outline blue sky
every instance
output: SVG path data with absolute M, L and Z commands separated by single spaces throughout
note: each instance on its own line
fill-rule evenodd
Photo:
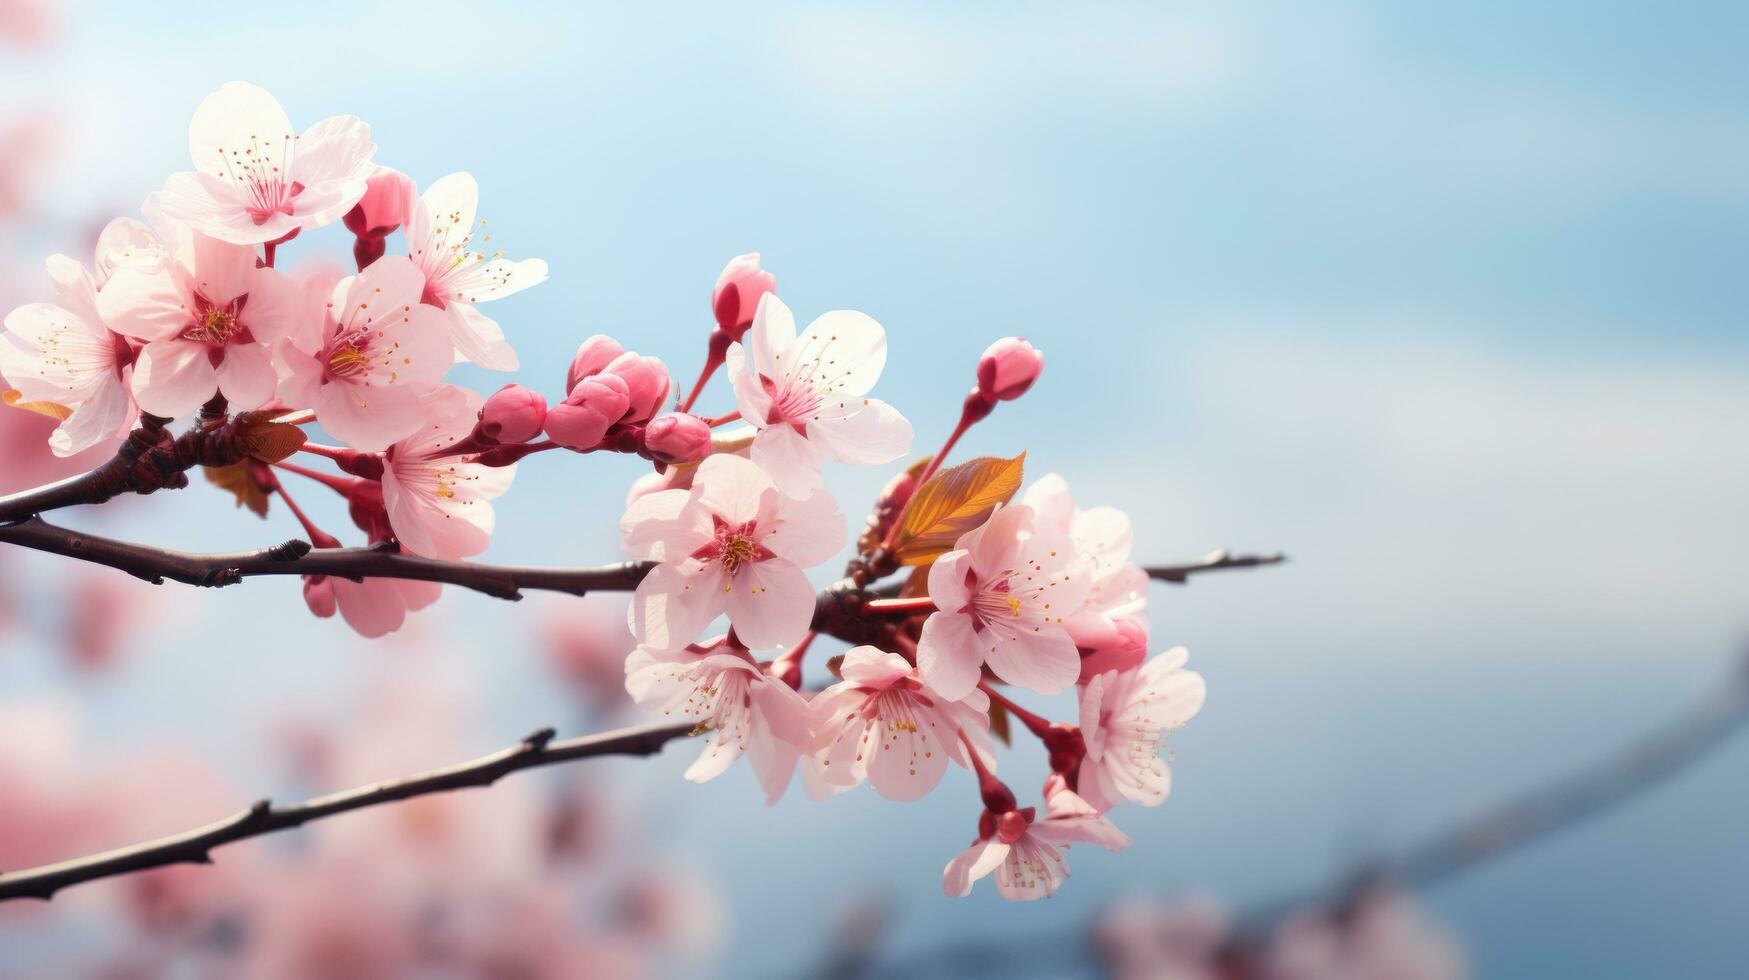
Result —
M 578 340 L 604 331 L 692 377 L 708 326 L 708 288 L 729 255 L 761 249 L 798 317 L 848 306 L 886 325 L 892 351 L 879 393 L 912 417 L 924 447 L 945 434 L 978 352 L 996 335 L 1026 334 L 1050 357 L 1042 385 L 978 429 L 971 452 L 1027 452 L 1035 473 L 1064 472 L 1080 499 L 1130 509 L 1144 559 L 1172 560 L 1221 546 L 1290 551 L 1292 566 L 1156 590 L 1156 644 L 1187 643 L 1211 687 L 1208 710 L 1177 739 L 1176 794 L 1163 809 L 1120 814 L 1139 844 L 1125 859 L 1076 853 L 1076 879 L 1059 899 L 1025 908 L 939 898 L 937 871 L 969 834 L 974 805 L 962 779 L 915 807 L 854 797 L 765 809 L 745 773 L 699 788 L 678 784 L 685 750 L 630 775 L 660 785 L 675 848 L 714 876 L 743 924 L 793 914 L 798 945 L 739 942 L 724 972 L 751 976 L 809 963 L 808 937 L 856 889 L 884 887 L 900 902 L 900 948 L 967 934 L 996 938 L 1077 923 L 1114 894 L 1204 892 L 1241 902 L 1296 889 L 1363 855 L 1607 750 L 1711 681 L 1748 624 L 1739 554 L 1749 542 L 1749 352 L 1742 259 L 1749 236 L 1748 12 L 1735 5 L 1417 4 L 856 5 L 487 7 L 477 4 L 191 8 L 68 3 L 57 49 L 0 63 L 0 119 L 28 108 L 63 116 L 66 143 L 37 250 L 68 246 L 96 200 L 123 214 L 186 162 L 186 119 L 204 93 L 237 76 L 274 90 L 298 124 L 348 111 L 372 123 L 381 160 L 427 181 L 463 168 L 480 178 L 483 214 L 511 256 L 546 258 L 553 280 L 493 308 L 524 357 L 518 380 L 554 391 Z M 1748 748 L 1736 747 L 1643 801 L 1430 896 L 1486 976 L 1719 976 L 1735 970 L 1749 850 L 1735 827 Z M 303 612 L 294 587 L 266 582 L 177 601 L 199 643 L 153 634 L 118 679 L 78 691 L 104 740 L 193 734 L 249 778 L 233 739 L 265 705 L 325 697 L 349 678 L 407 666 Z M 629 461 L 545 457 L 523 466 L 489 559 L 554 565 L 608 561 Z M 529 617 L 489 599 L 452 594 L 418 634 L 480 671 L 480 705 L 502 738 L 565 716 L 531 659 L 517 654 Z M 142 501 L 109 526 L 187 548 L 244 548 L 286 536 L 192 493 Z M 64 681 L 28 649 L 0 663 L 9 690 L 27 694 Z M 886 474 L 838 471 L 831 485 L 856 514 Z M 270 616 L 275 638 L 225 643 Z

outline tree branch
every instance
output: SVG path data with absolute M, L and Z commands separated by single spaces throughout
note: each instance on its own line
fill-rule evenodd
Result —
M 551 728 L 537 731 L 513 747 L 453 766 L 387 782 L 361 787 L 279 808 L 264 800 L 224 820 L 190 831 L 94 855 L 30 869 L 0 873 L 0 901 L 24 898 L 48 899 L 67 886 L 171 865 L 212 863 L 211 850 L 224 845 L 301 826 L 310 821 L 419 796 L 490 785 L 511 772 L 542 766 L 607 755 L 649 756 L 658 753 L 667 742 L 693 734 L 691 724 L 634 727 L 558 741 Z
M 52 525 L 35 516 L 16 523 L 0 525 L 0 541 L 118 569 L 157 585 L 167 579 L 202 587 L 224 587 L 255 576 L 331 575 L 356 580 L 367 578 L 400 578 L 453 584 L 502 599 L 520 600 L 522 588 L 582 595 L 592 591 L 626 591 L 634 588 L 649 571 L 649 562 L 623 562 L 591 568 L 557 569 L 491 565 L 430 559 L 382 547 L 315 549 L 305 540 L 295 538 L 268 548 L 233 553 L 193 554 L 131 543 Z
M 1216 550 L 1194 561 L 1177 565 L 1149 566 L 1144 569 L 1152 579 L 1181 584 L 1187 583 L 1191 575 L 1202 572 L 1263 566 L 1284 563 L 1287 559 L 1285 555 L 1280 553 L 1265 555 L 1233 555 L 1223 550 Z

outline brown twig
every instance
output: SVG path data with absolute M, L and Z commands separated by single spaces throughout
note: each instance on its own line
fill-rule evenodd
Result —
M 264 800 L 224 820 L 176 835 L 50 865 L 0 874 L 0 901 L 24 898 L 50 899 L 60 889 L 85 882 L 177 864 L 211 864 L 213 848 L 297 827 L 316 819 L 425 795 L 490 785 L 507 774 L 530 768 L 607 755 L 649 756 L 658 753 L 667 742 L 694 733 L 691 723 L 634 727 L 558 741 L 551 728 L 537 731 L 515 746 L 464 763 L 387 782 L 368 785 L 280 808 Z
M 1186 583 L 1191 575 L 1210 571 L 1256 567 L 1284 563 L 1287 559 L 1285 555 L 1280 553 L 1265 555 L 1233 555 L 1224 550 L 1216 550 L 1194 561 L 1177 565 L 1149 566 L 1144 569 L 1152 579 L 1181 584 Z
M 625 562 L 590 568 L 554 569 L 492 565 L 430 559 L 383 547 L 315 549 L 305 540 L 295 538 L 267 548 L 235 553 L 193 554 L 120 541 L 47 523 L 37 516 L 16 523 L 0 525 L 0 542 L 112 567 L 158 585 L 168 580 L 204 587 L 224 587 L 255 576 L 329 575 L 357 580 L 364 578 L 400 578 L 452 584 L 508 600 L 520 599 L 522 588 L 582 595 L 592 591 L 624 591 L 633 589 L 649 570 L 649 563 Z

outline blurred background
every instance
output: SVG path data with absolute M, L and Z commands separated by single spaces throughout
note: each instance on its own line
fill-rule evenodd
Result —
M 1048 354 L 1041 384 L 975 430 L 968 453 L 1028 453 L 1029 476 L 1062 472 L 1081 504 L 1114 503 L 1133 516 L 1140 562 L 1183 560 L 1217 547 L 1289 552 L 1289 565 L 1154 587 L 1154 645 L 1187 645 L 1211 692 L 1204 713 L 1173 739 L 1175 790 L 1166 806 L 1117 814 L 1137 844 L 1122 856 L 1076 850 L 1071 882 L 1052 900 L 1012 906 L 987 889 L 945 900 L 939 870 L 972 836 L 976 805 L 963 772 L 919 804 L 891 804 L 864 790 L 818 804 L 793 793 L 771 808 L 745 771 L 699 787 L 680 781 L 692 748 L 520 777 L 483 792 L 221 850 L 218 865 L 75 889 L 46 907 L 0 909 L 0 975 L 194 975 L 241 952 L 259 975 L 300 975 L 316 936 L 384 976 L 437 895 L 543 939 L 446 920 L 437 931 L 489 976 L 582 954 L 599 974 L 805 975 L 877 919 L 877 961 L 914 962 L 946 944 L 1084 943 L 1091 922 L 1125 896 L 1201 900 L 1238 911 L 1335 880 L 1360 863 L 1607 754 L 1724 682 L 1749 623 L 1749 332 L 1748 10 L 1740 5 L 1287 3 L 663 6 L 306 3 L 255 8 L 0 0 L 0 296 L 7 306 L 49 296 L 44 255 L 88 256 L 95 231 L 187 166 L 187 119 L 205 94 L 234 77 L 265 85 L 299 125 L 347 112 L 371 123 L 380 161 L 427 183 L 457 169 L 475 174 L 496 245 L 550 263 L 551 281 L 492 307 L 523 358 L 516 380 L 553 394 L 580 339 L 607 332 L 691 381 L 703 356 L 713 279 L 731 255 L 758 249 L 798 317 L 858 308 L 886 325 L 891 355 L 878 393 L 911 417 L 925 452 L 950 429 L 980 350 L 998 335 L 1024 334 Z M 187 828 L 269 796 L 284 800 L 484 753 L 551 723 L 566 735 L 639 719 L 589 678 L 610 600 L 502 602 L 457 590 L 382 643 L 310 616 L 293 581 L 259 580 L 210 594 L 21 552 L 0 557 L 0 866 L 19 867 Z M 1594 820 L 1416 896 L 1477 977 L 1724 977 L 1742 970 L 1748 738 Z M 615 560 L 622 497 L 646 463 L 550 454 L 523 463 L 484 561 L 564 566 Z M 198 481 L 194 488 L 61 515 L 64 522 L 187 551 L 255 548 L 299 533 L 282 509 L 265 523 Z M 38 418 L 0 411 L 0 493 L 54 477 Z M 889 473 L 837 467 L 828 482 L 854 521 Z M 338 228 L 285 245 L 281 264 L 348 254 Z M 1016 788 L 1042 780 L 1045 760 L 1030 749 L 1002 758 Z M 331 529 L 347 526 L 342 510 L 308 488 L 301 496 Z M 510 379 L 468 368 L 456 380 L 487 392 Z M 215 919 L 202 910 L 239 894 L 249 912 Z M 699 403 L 707 415 L 731 407 L 721 381 Z M 1078 975 L 1090 965 L 1038 961 L 1039 971 Z M 1067 698 L 1027 704 L 1067 719 Z

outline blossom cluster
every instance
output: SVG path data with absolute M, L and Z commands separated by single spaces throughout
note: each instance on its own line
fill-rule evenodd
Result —
M 208 476 L 260 511 L 277 494 L 316 548 L 340 547 L 291 497 L 281 477 L 299 475 L 341 495 L 367 543 L 451 563 L 483 553 L 520 460 L 542 451 L 636 454 L 655 470 L 632 487 L 620 525 L 625 553 L 648 568 L 629 604 L 624 684 L 633 701 L 710 735 L 686 778 L 713 779 L 744 755 L 774 801 L 797 775 L 814 798 L 845 792 L 865 781 L 890 800 L 914 801 L 938 787 L 951 763 L 974 773 L 981 803 L 975 842 L 945 868 L 944 890 L 962 896 L 987 874 L 1010 900 L 1049 896 L 1069 873 L 1063 851 L 1073 841 L 1119 850 L 1130 842 L 1107 816 L 1118 804 L 1159 805 L 1171 788 L 1161 740 L 1199 711 L 1205 688 L 1179 648 L 1151 658 L 1145 571 L 1132 561 L 1130 519 L 1112 507 L 1079 508 L 1061 476 L 1045 476 L 1021 492 L 1022 457 L 943 464 L 969 428 L 1034 386 L 1044 355 L 1020 337 L 997 340 L 983 354 L 957 424 L 940 449 L 894 478 L 875 505 L 839 593 L 820 593 L 808 574 L 845 550 L 849 525 L 823 479 L 827 466 L 892 464 L 912 451 L 913 424 L 874 393 L 887 363 L 887 332 L 865 313 L 831 310 L 801 327 L 755 252 L 730 260 L 710 295 L 714 323 L 699 380 L 679 399 L 666 365 L 602 335 L 582 341 L 558 398 L 512 383 L 487 397 L 444 380 L 456 362 L 507 372 L 520 366 L 508 333 L 479 307 L 544 281 L 547 264 L 488 251 L 474 178 L 457 172 L 421 188 L 407 175 L 378 164 L 367 124 L 342 115 L 296 130 L 275 98 L 256 86 L 233 81 L 197 108 L 188 134 L 194 170 L 174 175 L 142 205 L 144 221 L 120 218 L 105 227 L 90 264 L 59 255 L 47 263 L 56 298 L 12 310 L 0 340 L 7 403 L 59 419 L 50 447 L 67 456 L 197 412 L 202 425 L 235 412 L 275 447 Z M 339 614 L 361 635 L 383 636 L 440 596 L 440 583 L 307 576 L 304 600 L 318 617 Z M 1039 739 L 1052 765 L 1039 808 L 1023 806 L 997 775 L 996 738 L 1013 718 Z M 338 222 L 353 236 L 353 276 L 316 263 L 297 273 L 278 266 L 281 250 L 305 232 Z M 821 608 L 854 620 L 856 645 L 827 663 L 837 682 L 804 691 L 803 661 L 820 631 Z M 1052 722 L 1021 707 L 1002 688 L 1077 697 L 1075 722 Z M 718 369 L 726 371 L 734 409 L 711 417 L 693 409 Z M 298 452 L 328 460 L 339 474 L 289 461 Z M 300 427 L 313 424 L 340 444 L 313 443 Z

